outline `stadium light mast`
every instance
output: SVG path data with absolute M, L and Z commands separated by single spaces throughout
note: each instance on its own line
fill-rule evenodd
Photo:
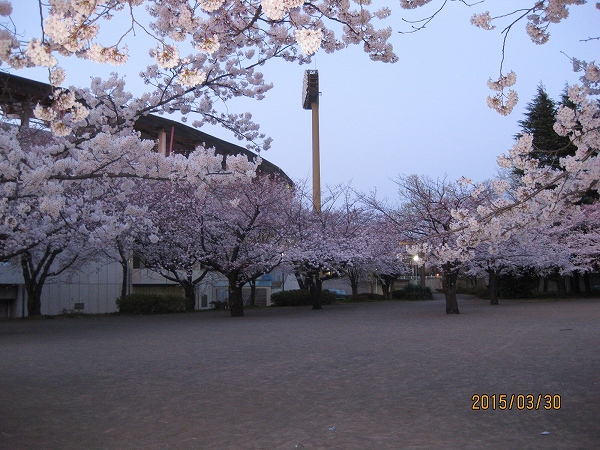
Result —
M 304 76 L 302 97 L 303 103 L 303 109 L 312 109 L 312 171 L 313 193 L 313 211 L 321 211 L 320 165 L 319 130 L 319 91 L 318 70 L 306 70 Z

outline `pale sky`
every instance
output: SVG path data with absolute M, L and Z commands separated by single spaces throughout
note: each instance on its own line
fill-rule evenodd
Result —
M 521 99 L 512 114 L 505 117 L 486 107 L 486 97 L 491 93 L 486 84 L 488 78 L 498 78 L 502 41 L 501 28 L 486 32 L 469 24 L 472 13 L 488 10 L 495 16 L 532 4 L 534 0 L 490 0 L 470 8 L 459 2 L 451 2 L 424 30 L 410 34 L 400 34 L 395 31 L 411 29 L 402 18 L 415 20 L 426 16 L 442 4 L 440 0 L 434 0 L 433 5 L 412 11 L 401 10 L 397 0 L 373 2 L 393 7 L 393 15 L 384 22 L 395 30 L 391 41 L 400 61 L 393 64 L 374 63 L 357 47 L 331 55 L 319 50 L 309 67 L 275 60 L 262 69 L 266 79 L 275 85 L 263 101 L 244 99 L 228 106 L 231 112 L 250 112 L 262 131 L 274 139 L 271 149 L 261 155 L 280 167 L 293 179 L 311 178 L 311 111 L 302 109 L 301 98 L 302 79 L 306 69 L 318 69 L 320 79 L 320 136 L 322 185 L 350 184 L 360 191 L 378 190 L 381 195 L 393 199 L 397 191 L 392 180 L 400 174 L 415 174 L 456 179 L 464 176 L 479 182 L 491 178 L 497 173 L 496 156 L 511 149 L 526 104 L 534 97 L 538 83 L 542 82 L 551 98 L 558 99 L 566 83 L 576 83 L 580 75 L 573 72 L 567 55 L 590 61 L 598 60 L 600 40 L 580 42 L 584 39 L 600 36 L 600 14 L 593 1 L 583 6 L 570 7 L 570 18 L 550 28 L 550 42 L 541 46 L 533 44 L 525 33 L 525 22 L 518 23 L 509 35 L 504 65 L 505 73 L 512 70 L 517 74 L 516 89 Z M 127 88 L 135 93 L 144 88 L 137 80 L 138 72 L 151 62 L 143 51 L 123 67 L 103 67 L 90 62 L 73 59 L 64 65 L 69 73 L 66 85 L 89 86 L 89 78 L 114 71 L 126 76 Z M 39 28 L 36 0 L 13 1 L 15 24 L 28 32 Z M 47 81 L 47 72 L 38 68 L 12 72 L 20 76 Z M 223 129 L 201 128 L 206 132 L 240 145 L 245 145 Z M 130 53 L 134 53 L 135 43 L 129 43 Z M 179 121 L 180 115 L 174 114 L 169 118 Z

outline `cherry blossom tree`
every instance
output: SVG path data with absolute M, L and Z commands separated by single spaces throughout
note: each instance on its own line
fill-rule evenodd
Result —
M 64 229 L 62 233 L 57 233 L 49 240 L 23 252 L 20 256 L 15 258 L 19 260 L 22 271 L 25 289 L 27 293 L 27 304 L 28 316 L 37 316 L 41 314 L 41 298 L 44 285 L 49 278 L 54 277 L 69 271 L 73 272 L 78 269 L 78 264 L 89 258 L 90 254 L 81 239 L 75 239 L 75 234 L 70 230 Z
M 95 185 L 99 180 L 92 180 L 80 181 L 77 186 L 81 195 L 84 199 L 81 206 L 82 225 L 78 229 L 79 233 L 85 237 L 89 245 L 95 249 L 98 254 L 120 265 L 122 277 L 121 282 L 121 297 L 126 296 L 129 292 L 130 281 L 129 276 L 133 253 L 134 243 L 140 239 L 155 239 L 158 231 L 156 223 L 152 219 L 148 195 L 159 185 L 171 182 L 161 182 L 132 178 L 120 178 L 104 180 L 107 185 L 99 197 L 94 196 Z
M 230 156 L 226 162 L 212 151 L 200 149 L 186 157 L 179 155 L 165 156 L 152 152 L 153 142 L 143 141 L 130 132 L 98 133 L 79 142 L 77 136 L 62 137 L 34 128 L 7 126 L 0 128 L 0 191 L 1 195 L 0 248 L 0 260 L 7 261 L 22 255 L 26 279 L 30 285 L 38 284 L 39 289 L 29 290 L 33 302 L 38 302 L 44 278 L 57 270 L 50 268 L 56 257 L 66 255 L 60 242 L 66 228 L 76 230 L 97 248 L 106 248 L 106 239 L 111 238 L 116 246 L 119 261 L 124 269 L 123 287 L 127 284 L 127 254 L 132 239 L 125 239 L 132 223 L 139 223 L 137 219 L 146 220 L 144 209 L 134 207 L 132 194 L 137 186 L 134 179 L 181 180 L 192 185 L 199 194 L 205 189 L 207 177 L 217 176 L 220 183 L 226 183 L 230 180 L 252 178 L 260 158 L 251 163 L 245 156 Z M 31 307 L 32 315 L 39 311 L 39 307 Z M 42 281 L 35 274 L 44 275 Z M 34 261 L 43 262 L 41 266 Z
M 29 129 L 0 129 L 0 184 L 2 221 L 0 225 L 0 259 L 5 260 L 35 245 L 54 232 L 53 220 L 39 221 L 44 227 L 32 227 L 26 224 L 29 217 L 40 215 L 54 219 L 60 216 L 71 217 L 81 213 L 83 204 L 71 204 L 68 212 L 65 191 L 73 183 L 95 180 L 92 191 L 97 199 L 111 186 L 101 181 L 108 179 L 139 178 L 158 179 L 182 179 L 193 183 L 199 190 L 203 190 L 206 177 L 212 174 L 221 174 L 219 180 L 241 176 L 252 176 L 260 160 L 250 163 L 245 156 L 229 157 L 224 170 L 222 156 L 201 149 L 186 158 L 181 155 L 173 155 L 167 158 L 151 151 L 154 142 L 143 141 L 132 135 L 121 136 L 102 133 L 77 145 L 64 138 L 42 134 L 42 143 L 31 139 L 39 133 Z M 127 195 L 133 188 L 125 183 L 123 195 Z
M 424 176 L 411 175 L 398 177 L 396 181 L 399 189 L 399 205 L 395 206 L 389 205 L 373 196 L 369 200 L 370 205 L 384 215 L 386 219 L 397 228 L 399 234 L 405 237 L 401 240 L 406 243 L 405 250 L 410 256 L 417 255 L 422 264 L 438 267 L 442 269 L 443 286 L 446 299 L 446 314 L 460 314 L 456 297 L 456 280 L 464 262 L 471 257 L 470 244 L 466 241 L 458 242 L 453 229 L 456 211 L 469 211 L 475 206 L 468 184 L 439 179 L 435 180 Z
M 400 276 L 410 274 L 411 270 L 408 260 L 411 256 L 406 254 L 406 245 L 401 243 L 406 241 L 407 237 L 403 229 L 399 229 L 397 225 L 381 214 L 371 224 L 370 236 L 372 261 L 370 268 L 371 275 L 382 285 L 383 296 L 390 299 L 396 279 Z
M 456 219 L 451 229 L 456 233 L 456 244 L 463 249 L 476 248 L 479 242 L 494 241 L 494 236 L 502 226 L 498 226 L 497 220 L 509 224 L 515 229 L 523 229 L 531 222 L 539 223 L 541 217 L 547 221 L 567 210 L 583 196 L 597 195 L 599 171 L 598 154 L 600 144 L 598 103 L 596 97 L 600 92 L 600 69 L 596 63 L 571 57 L 574 71 L 582 73 L 580 84 L 569 87 L 562 106 L 557 111 L 554 129 L 558 135 L 568 138 L 575 150 L 563 155 L 550 167 L 540 164 L 532 135 L 524 133 L 509 153 L 498 158 L 499 167 L 523 174 L 519 186 L 513 189 L 510 196 L 504 195 L 512 185 L 505 180 L 494 180 L 494 188 L 497 192 L 496 198 L 489 202 L 478 199 L 481 204 L 476 210 L 455 212 Z M 475 13 L 471 20 L 472 24 L 486 30 L 492 30 L 499 26 L 504 38 L 499 78 L 495 80 L 489 79 L 488 86 L 497 93 L 488 98 L 488 105 L 502 114 L 509 114 L 518 100 L 517 94 L 512 88 L 516 81 L 516 74 L 512 70 L 507 72 L 503 67 L 507 36 L 518 24 L 523 23 L 534 44 L 543 44 L 548 41 L 552 27 L 568 18 L 570 7 L 589 3 L 584 0 L 544 0 L 527 3 L 523 8 L 510 11 L 508 7 L 495 5 L 497 9 L 505 8 L 494 15 L 488 11 Z M 413 31 L 422 29 L 449 2 L 445 1 L 437 2 L 442 5 L 433 14 L 414 24 Z M 409 9 L 416 8 L 432 2 L 428 0 L 408 0 L 400 2 L 403 7 Z M 474 186 L 475 198 L 480 197 L 485 190 L 485 185 Z M 543 150 L 558 155 L 566 144 L 561 144 L 561 148 L 548 148 Z M 483 1 L 468 6 L 479 7 Z M 586 36 L 589 41 L 598 38 Z M 596 9 L 600 9 L 600 4 L 596 4 Z
M 493 239 L 493 235 L 498 233 L 500 221 L 511 224 L 510 229 L 515 230 L 523 229 L 532 223 L 551 223 L 557 217 L 569 211 L 582 197 L 590 192 L 598 191 L 598 181 L 600 174 L 600 165 L 598 161 L 598 151 L 600 144 L 598 104 L 587 96 L 588 89 L 584 87 L 570 87 L 569 91 L 571 100 L 578 105 L 575 110 L 564 106 L 559 109 L 555 130 L 560 134 L 569 136 L 572 142 L 577 148 L 575 154 L 560 158 L 558 167 L 541 166 L 538 160 L 531 156 L 534 149 L 531 134 L 520 137 L 510 153 L 499 157 L 498 162 L 501 167 L 523 173 L 516 186 L 505 180 L 493 180 L 492 185 L 497 195 L 493 198 L 482 201 L 478 208 L 455 213 L 456 222 L 454 228 L 458 235 L 458 242 L 467 242 L 472 246 L 476 246 L 478 242 Z M 473 191 L 475 197 L 483 197 L 485 188 L 481 185 L 475 187 Z
M 410 269 L 405 252 L 405 246 L 401 244 L 405 236 L 401 233 L 383 217 L 372 210 L 367 204 L 356 205 L 356 200 L 351 203 L 352 209 L 348 208 L 349 202 L 337 209 L 337 213 L 341 215 L 342 219 L 346 224 L 339 233 L 352 244 L 352 251 L 347 252 L 348 259 L 342 272 L 349 280 L 353 296 L 357 296 L 359 281 L 374 281 L 382 286 L 383 295 L 390 299 L 396 278 L 410 273 Z
M 289 238 L 291 243 L 285 254 L 286 263 L 292 267 L 301 287 L 310 290 L 314 310 L 322 309 L 321 296 L 323 282 L 329 279 L 336 278 L 358 268 L 367 254 L 369 242 L 365 233 L 368 222 L 368 216 L 364 210 L 358 207 L 356 200 L 352 198 L 347 187 L 339 187 L 328 188 L 328 192 L 323 197 L 320 211 L 314 211 L 311 197 L 304 185 L 300 183 L 297 189 L 297 200 L 287 212 L 287 222 L 289 226 Z
M 511 224 L 506 224 L 503 228 L 505 233 L 498 233 L 491 239 L 481 242 L 472 250 L 472 256 L 465 264 L 465 274 L 474 276 L 487 278 L 491 305 L 498 305 L 498 282 L 501 275 L 516 275 L 523 271 L 534 271 L 541 275 L 551 273 L 554 268 L 561 267 L 565 269 L 572 266 L 569 253 L 557 235 L 556 228 L 549 227 L 536 223 L 514 233 L 510 232 Z
M 195 309 L 197 285 L 204 279 L 208 272 L 204 265 L 206 256 L 200 244 L 201 240 L 199 234 L 201 227 L 201 219 L 204 212 L 202 202 L 195 196 L 195 188 L 190 184 L 167 182 L 152 182 L 146 189 L 141 200 L 144 208 L 148 210 L 146 218 L 150 223 L 155 224 L 151 233 L 138 232 L 134 237 L 132 248 L 135 255 L 142 259 L 145 267 L 157 272 L 166 279 L 180 285 L 184 290 L 186 298 L 186 309 L 191 310 Z
M 40 2 L 40 30 L 20 41 L 18 25 L 11 20 L 12 6 L 10 2 L 2 0 L 0 14 L 8 18 L 3 27 L 0 61 L 13 69 L 35 66 L 49 67 L 51 85 L 56 86 L 55 101 L 51 108 L 36 107 L 35 116 L 50 122 L 55 133 L 66 135 L 72 130 L 70 122 L 81 123 L 94 105 L 79 101 L 66 101 L 67 92 L 57 87 L 65 80 L 65 71 L 60 66 L 60 59 L 72 56 L 103 64 L 124 65 L 128 59 L 127 43 L 139 32 L 145 36 L 153 63 L 141 75 L 144 82 L 155 90 L 130 101 L 127 114 L 138 116 L 152 112 L 181 113 L 185 121 L 191 114 L 194 127 L 206 123 L 221 124 L 240 138 L 248 140 L 254 149 L 267 148 L 271 142 L 262 135 L 248 113 L 219 112 L 218 105 L 235 97 L 261 99 L 271 86 L 257 69 L 273 58 L 308 64 L 311 55 L 321 48 L 328 52 L 340 51 L 350 45 L 363 44 L 365 52 L 375 61 L 393 62 L 397 59 L 388 40 L 392 29 L 376 29 L 372 22 L 390 15 L 390 8 L 372 9 L 363 1 L 353 10 L 349 2 L 328 1 L 324 2 L 276 0 L 257 0 L 241 2 L 232 0 L 212 1 L 204 0 L 191 4 L 177 0 L 113 0 L 101 3 L 82 1 L 51 1 L 48 8 Z M 104 33 L 105 19 L 120 18 L 121 32 Z
M 541 274 L 556 282 L 558 294 L 566 295 L 565 276 L 572 276 L 571 280 L 577 279 L 578 274 L 598 270 L 598 250 L 597 246 L 598 238 L 598 209 L 600 205 L 596 202 L 590 205 L 582 205 L 576 204 L 554 216 L 552 221 L 539 228 L 540 236 L 530 242 L 530 245 L 535 246 L 541 256 L 536 256 L 536 266 Z
M 335 231 L 343 238 L 352 244 L 353 251 L 342 273 L 350 281 L 352 296 L 358 295 L 358 282 L 368 280 L 373 269 L 375 244 L 377 238 L 374 234 L 373 226 L 375 219 L 372 213 L 365 205 L 360 202 L 360 197 L 348 186 L 339 186 L 339 197 L 335 204 L 337 213 L 340 217 L 339 228 Z
M 10 238 L 2 242 L 9 243 L 5 248 L 10 248 L 14 255 L 8 261 L 21 268 L 27 299 L 28 316 L 41 315 L 43 289 L 48 279 L 66 273 L 74 273 L 86 262 L 96 255 L 96 251 L 89 243 L 88 236 L 80 232 L 84 222 L 84 214 L 81 214 L 80 207 L 90 195 L 80 196 L 87 189 L 82 189 L 78 182 L 63 183 L 59 200 L 64 203 L 57 209 L 43 206 L 49 204 L 48 196 L 41 201 L 33 195 L 22 197 L 16 209 L 21 211 L 22 215 L 16 223 L 17 227 L 22 227 L 16 234 L 23 234 L 20 248 L 14 246 L 16 241 Z M 32 234 L 29 230 L 35 230 Z
M 582 205 L 580 209 L 579 213 L 569 225 L 568 241 L 574 264 L 581 271 L 586 272 L 598 270 L 600 251 L 599 253 L 600 234 L 600 204 L 597 202 L 591 205 Z
M 270 272 L 281 263 L 288 244 L 285 212 L 293 198 L 293 191 L 286 181 L 264 175 L 251 180 L 241 178 L 229 184 L 214 182 L 201 199 L 199 215 L 195 217 L 198 222 L 194 232 L 203 256 L 203 266 L 226 276 L 229 286 L 229 306 L 232 317 L 244 316 L 242 290 L 246 284 L 262 275 Z

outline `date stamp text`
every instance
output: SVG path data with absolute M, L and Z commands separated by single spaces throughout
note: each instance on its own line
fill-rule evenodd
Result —
M 520 410 L 560 410 L 561 406 L 561 396 L 558 394 L 474 394 L 471 398 L 472 403 L 471 410 L 511 410 L 515 409 Z

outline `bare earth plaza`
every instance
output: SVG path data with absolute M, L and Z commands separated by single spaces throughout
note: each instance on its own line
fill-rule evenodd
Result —
M 115 315 L 0 322 L 1 449 L 397 449 L 459 448 L 464 449 L 595 449 L 600 441 L 600 327 L 600 301 L 596 299 L 566 300 L 504 300 L 498 307 L 476 297 L 460 296 L 461 315 L 444 315 L 444 300 L 439 295 L 432 301 L 331 304 L 318 312 L 306 307 L 249 309 L 244 319 L 233 319 L 224 311 L 148 316 Z

